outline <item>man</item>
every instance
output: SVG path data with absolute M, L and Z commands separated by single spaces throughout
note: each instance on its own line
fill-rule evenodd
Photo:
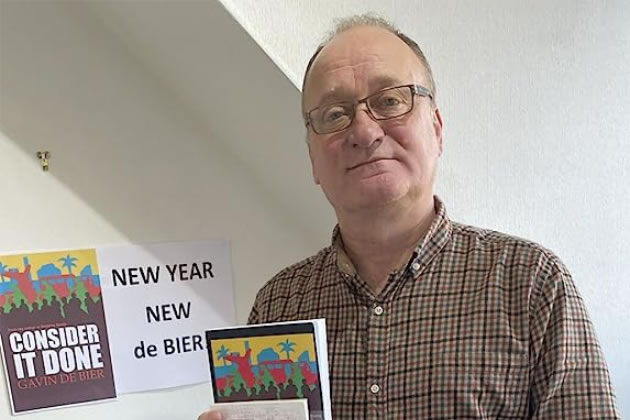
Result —
M 334 208 L 338 222 L 331 245 L 310 258 L 284 269 L 265 285 L 258 294 L 248 322 L 257 323 L 325 317 L 327 323 L 333 415 L 335 419 L 507 418 L 600 419 L 619 418 L 607 368 L 583 303 L 566 268 L 554 254 L 536 244 L 521 239 L 452 222 L 433 190 L 437 163 L 442 151 L 442 119 L 435 100 L 435 85 L 428 62 L 417 45 L 382 19 L 360 16 L 344 21 L 312 58 L 303 83 L 303 107 L 313 176 Z M 216 411 L 200 416 L 205 420 L 220 418 Z

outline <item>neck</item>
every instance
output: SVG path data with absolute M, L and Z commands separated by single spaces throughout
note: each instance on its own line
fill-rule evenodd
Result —
M 391 272 L 399 268 L 408 261 L 415 247 L 428 231 L 435 216 L 433 197 L 432 195 L 426 199 L 419 200 L 412 206 L 403 206 L 395 205 L 348 214 L 337 214 L 345 251 L 352 261 L 359 275 L 377 296 L 385 286 Z

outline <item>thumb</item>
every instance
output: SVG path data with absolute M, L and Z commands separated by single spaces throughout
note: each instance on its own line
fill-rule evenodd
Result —
M 216 410 L 209 409 L 205 411 L 198 417 L 198 419 L 196 420 L 223 420 L 223 417 L 220 411 Z

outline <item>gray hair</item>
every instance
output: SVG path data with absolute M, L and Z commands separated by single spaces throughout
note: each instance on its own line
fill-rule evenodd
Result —
M 422 50 L 416 42 L 397 28 L 396 26 L 387 20 L 373 13 L 366 13 L 351 16 L 336 21 L 333 30 L 328 33 L 309 60 L 304 76 L 302 86 L 302 93 L 304 90 L 308 75 L 313 63 L 323 48 L 336 36 L 350 29 L 361 26 L 369 26 L 381 28 L 387 30 L 395 35 L 411 48 L 414 53 L 419 59 L 425 70 L 428 78 L 428 89 L 432 92 L 434 100 L 436 95 L 436 86 L 432 71 L 428 61 Z

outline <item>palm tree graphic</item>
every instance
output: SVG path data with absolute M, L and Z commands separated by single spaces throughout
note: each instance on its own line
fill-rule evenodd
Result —
M 59 259 L 60 262 L 62 262 L 62 266 L 67 268 L 70 275 L 73 275 L 72 271 L 72 267 L 76 267 L 77 266 L 75 262 L 78 260 L 76 257 L 73 257 L 68 254 L 67 256 Z
M 3 283 L 6 280 L 4 276 L 4 271 L 9 267 L 0 262 L 0 276 Z
M 289 342 L 288 338 L 284 341 L 277 344 L 281 347 L 281 352 L 285 352 L 287 356 L 287 360 L 291 359 L 290 358 L 290 353 L 295 351 L 296 350 L 292 347 L 296 345 L 297 344 L 293 342 Z
M 229 349 L 227 348 L 223 345 L 222 344 L 220 348 L 217 352 L 217 356 L 219 360 L 223 360 L 224 366 L 226 366 L 226 362 L 225 358 L 229 353 Z

